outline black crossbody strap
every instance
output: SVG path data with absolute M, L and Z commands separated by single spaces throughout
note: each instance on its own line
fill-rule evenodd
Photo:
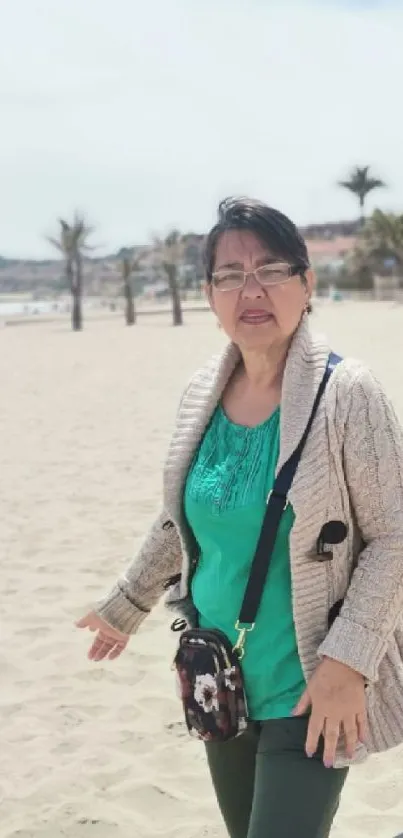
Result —
M 321 399 L 333 369 L 343 359 L 331 352 L 328 361 L 327 366 L 316 396 L 310 417 L 302 437 L 296 449 L 280 470 L 277 476 L 272 490 L 269 495 L 263 523 L 255 553 L 248 582 L 239 617 L 239 625 L 252 625 L 255 621 L 261 600 L 277 535 L 280 519 L 288 503 L 287 498 L 291 486 L 307 439 Z

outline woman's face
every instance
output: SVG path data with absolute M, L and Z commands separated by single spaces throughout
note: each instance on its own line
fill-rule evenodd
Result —
M 257 268 L 273 263 L 285 265 L 285 261 L 274 256 L 270 251 L 252 232 L 234 230 L 223 233 L 217 243 L 214 272 L 223 276 L 226 271 L 239 271 L 250 272 L 243 287 L 223 290 L 212 283 L 207 286 L 207 293 L 211 307 L 228 337 L 243 349 L 266 349 L 273 345 L 287 342 L 296 330 L 311 295 L 313 284 L 313 275 L 311 271 L 306 271 L 307 286 L 302 282 L 300 275 L 296 275 L 278 284 L 268 286 L 260 284 L 252 272 Z

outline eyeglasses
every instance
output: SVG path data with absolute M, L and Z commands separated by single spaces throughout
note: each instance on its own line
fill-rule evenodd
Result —
M 246 272 L 242 270 L 232 269 L 223 269 L 212 274 L 212 283 L 217 290 L 224 291 L 236 290 L 245 287 L 248 275 L 253 275 L 256 281 L 263 287 L 269 287 L 284 283 L 288 281 L 294 276 L 298 274 L 302 274 L 304 270 L 302 267 L 285 263 L 271 263 Z

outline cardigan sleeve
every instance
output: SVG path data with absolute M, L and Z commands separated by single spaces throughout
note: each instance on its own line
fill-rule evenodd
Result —
M 113 627 L 127 634 L 135 633 L 141 624 L 165 592 L 165 584 L 176 575 L 180 573 L 182 562 L 182 549 L 178 530 L 164 509 L 151 527 L 138 553 L 110 591 L 95 607 L 96 613 Z M 189 388 L 189 382 L 181 396 L 176 415 L 177 423 L 184 398 Z
M 335 659 L 360 672 L 369 681 L 377 681 L 379 665 L 386 652 L 388 641 L 403 613 L 403 432 L 393 408 L 379 383 L 368 369 L 361 367 L 344 391 L 343 398 L 349 401 L 349 408 L 345 416 L 343 454 L 345 475 L 353 511 L 365 545 L 358 558 L 342 608 L 319 650 L 319 655 Z
M 96 613 L 113 627 L 126 634 L 135 633 L 148 614 L 164 593 L 166 582 L 180 571 L 182 554 L 179 536 L 176 528 L 163 511 L 150 529 L 136 557 L 117 581 L 114 587 L 95 607 Z

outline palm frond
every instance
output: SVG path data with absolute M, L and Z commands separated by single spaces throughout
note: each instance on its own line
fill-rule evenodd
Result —
M 356 192 L 357 188 L 355 182 L 351 181 L 339 181 L 338 184 L 339 186 L 347 189 L 354 193 Z
M 94 232 L 94 228 L 87 223 L 83 215 L 75 212 L 72 224 L 59 216 L 58 221 L 60 227 L 59 237 L 46 237 L 49 242 L 67 257 L 73 257 L 80 253 L 89 252 L 95 248 L 88 243 L 88 237 Z
M 380 179 L 374 178 L 368 178 L 366 185 L 368 190 L 369 191 L 375 188 L 384 188 L 386 187 L 386 183 Z
M 123 279 L 127 279 L 134 273 L 140 270 L 141 266 L 142 258 L 141 254 L 134 255 L 133 250 L 123 251 L 120 261 L 120 266 Z
M 164 265 L 178 265 L 183 257 L 183 244 L 181 235 L 177 229 L 172 229 L 168 234 L 162 244 L 162 257 Z
M 365 197 L 371 191 L 376 188 L 385 187 L 386 184 L 379 178 L 374 178 L 369 176 L 369 166 L 361 167 L 356 166 L 351 172 L 348 180 L 339 181 L 339 186 L 340 186 L 349 190 L 358 196 Z
M 378 209 L 374 211 L 373 215 L 368 219 L 361 233 L 358 245 L 361 256 L 370 264 L 379 267 L 385 259 L 393 258 L 401 265 L 403 265 L 403 215 L 398 216 L 392 213 L 385 213 Z
M 46 240 L 54 247 L 62 253 L 64 253 L 64 250 L 61 242 L 55 238 L 48 236 L 46 236 Z

